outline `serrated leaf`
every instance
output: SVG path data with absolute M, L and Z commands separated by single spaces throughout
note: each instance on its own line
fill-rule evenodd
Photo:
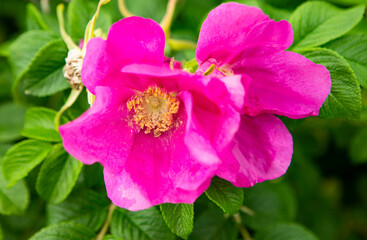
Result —
M 33 236 L 30 240 L 89 240 L 94 239 L 95 235 L 91 230 L 86 227 L 85 226 L 74 223 L 63 223 L 55 225 L 54 225 L 44 228 Z
M 40 12 L 34 4 L 30 3 L 28 3 L 26 9 L 26 25 L 28 30 L 34 30 L 38 29 L 43 30 L 49 30 L 49 28 L 45 22 L 42 18 L 42 16 Z
M 112 216 L 111 223 L 111 231 L 112 235 L 119 237 L 125 240 L 153 240 L 160 239 L 171 240 L 175 239 L 175 237 L 168 228 L 164 222 L 158 210 L 153 207 L 148 209 L 136 212 L 132 212 L 119 208 L 115 210 Z
M 12 103 L 6 103 L 1 105 L 0 106 L 0 141 L 3 142 L 8 142 L 16 140 L 20 138 L 20 133 L 23 125 L 26 108 Z
M 230 218 L 225 218 L 222 212 L 218 209 L 210 209 L 197 217 L 199 218 L 195 219 L 194 230 L 190 237 L 190 240 L 237 240 L 238 233 L 238 229 L 236 223 Z
M 59 204 L 48 204 L 47 208 L 47 212 L 48 220 L 49 224 L 55 224 L 63 222 L 68 222 L 72 221 L 86 226 L 90 229 L 97 231 L 101 227 L 105 220 L 107 216 L 107 209 L 109 202 L 104 195 L 98 193 L 91 190 L 82 190 L 73 192 L 65 201 Z
M 228 214 L 235 214 L 239 210 L 243 203 L 244 197 L 242 189 L 234 186 L 229 182 L 216 177 L 212 179 L 210 186 L 205 192 L 209 199 L 218 205 L 222 210 Z
M 15 79 L 17 79 L 23 74 L 27 71 L 28 67 L 39 50 L 46 45 L 51 41 L 56 39 L 58 37 L 51 33 L 51 32 L 39 30 L 31 30 L 33 31 L 28 31 L 23 34 L 14 41 L 11 45 L 9 49 L 9 60 Z
M 257 233 L 255 237 L 256 240 L 317 240 L 317 238 L 308 230 L 302 226 L 294 223 L 290 224 L 280 223 L 282 224 L 278 224 L 259 230 Z
M 358 118 L 360 114 L 362 101 L 361 96 L 361 90 L 358 81 L 347 61 L 338 54 L 332 50 L 320 48 L 314 48 L 316 49 L 305 50 L 300 52 L 301 54 L 315 63 L 323 65 L 329 70 L 332 83 L 331 92 L 320 110 L 319 116 L 325 118 L 347 118 L 349 119 Z
M 295 218 L 296 210 L 296 200 L 292 191 L 290 187 L 284 183 L 263 182 L 257 184 L 251 188 L 245 189 L 245 193 L 246 197 L 244 204 L 247 208 L 251 209 L 254 213 L 252 215 L 240 213 L 243 218 L 243 222 L 251 228 L 255 230 L 280 222 L 286 222 L 291 221 Z
M 47 108 L 39 107 L 34 107 L 28 109 L 26 113 L 24 127 L 21 133 L 24 136 L 30 138 L 53 142 L 58 142 L 62 141 L 59 132 L 56 131 L 54 125 L 54 120 L 56 115 L 56 111 Z M 65 117 L 62 121 L 66 121 Z
M 166 223 L 172 232 L 178 236 L 184 239 L 187 239 L 193 229 L 194 213 L 194 208 L 193 204 L 176 204 L 167 203 L 160 205 L 160 206 L 162 213 L 162 215 Z
M 9 215 L 19 215 L 23 214 L 27 207 L 29 203 L 29 193 L 27 187 L 23 181 L 23 180 L 18 182 L 13 186 L 9 188 L 7 187 L 7 183 L 3 175 L 2 169 L 0 169 L 0 214 Z
M 12 186 L 19 180 L 27 176 L 29 172 L 44 160 L 52 148 L 51 144 L 44 142 L 36 140 L 25 140 L 15 145 L 11 148 L 8 151 L 1 162 L 1 164 L 5 178 L 8 182 L 8 187 Z
M 29 66 L 29 68 L 22 78 L 24 83 L 24 87 L 25 93 L 30 95 L 42 97 L 51 95 L 57 92 L 71 87 L 68 82 L 63 75 L 63 69 L 65 65 L 65 59 L 67 56 L 68 50 L 62 39 L 57 39 L 50 42 L 41 49 L 34 58 Z
M 360 84 L 365 88 L 367 88 L 367 35 L 362 33 L 358 34 L 352 34 L 344 36 L 343 37 L 327 43 L 324 47 L 331 49 L 335 51 L 345 58 L 352 68 Z
M 44 162 L 39 173 L 37 180 L 36 189 L 40 196 L 49 202 L 54 203 L 60 203 L 69 195 L 75 184 L 83 165 L 82 163 L 66 153 L 61 144 L 56 144 L 53 148 L 51 152 Z
M 343 35 L 353 28 L 363 17 L 365 6 L 361 5 L 345 10 L 340 9 L 326 2 L 311 1 L 303 4 L 298 7 L 289 18 L 289 21 L 293 27 L 294 37 L 292 48 L 296 50 L 319 46 L 339 37 Z

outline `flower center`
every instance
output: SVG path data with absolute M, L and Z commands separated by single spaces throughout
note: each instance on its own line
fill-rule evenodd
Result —
M 134 96 L 127 102 L 127 106 L 130 112 L 132 109 L 134 112 L 133 116 L 133 120 L 141 129 L 145 129 L 146 134 L 153 132 L 155 137 L 159 137 L 162 133 L 167 131 L 172 128 L 175 124 L 174 123 L 173 114 L 177 114 L 179 107 L 179 102 L 175 97 L 170 95 L 163 89 L 159 87 L 155 86 L 151 86 L 142 93 L 138 93 Z

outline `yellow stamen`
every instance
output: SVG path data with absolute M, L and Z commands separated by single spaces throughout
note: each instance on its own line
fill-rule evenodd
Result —
M 161 133 L 165 132 L 169 130 L 174 126 L 176 126 L 173 115 L 177 113 L 179 109 L 179 102 L 176 98 L 172 96 L 163 89 L 159 87 L 155 86 L 151 86 L 142 93 L 139 93 L 132 97 L 127 103 L 127 107 L 129 111 L 134 111 L 133 120 L 137 126 L 138 126 L 142 129 L 146 128 L 144 129 L 146 134 L 153 132 L 155 137 L 159 137 Z

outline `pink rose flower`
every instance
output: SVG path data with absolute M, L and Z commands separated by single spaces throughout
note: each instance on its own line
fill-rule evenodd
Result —
M 225 3 L 211 11 L 202 26 L 197 46 L 196 56 L 199 67 L 196 73 L 204 73 L 214 64 L 215 68 L 211 76 L 223 77 L 238 74 L 242 74 L 242 82 L 245 88 L 244 104 L 241 110 L 242 115 L 240 128 L 227 152 L 223 156 L 222 163 L 216 174 L 220 177 L 231 181 L 235 186 L 249 187 L 261 181 L 277 178 L 285 173 L 291 161 L 293 145 L 292 138 L 284 124 L 274 114 L 296 119 L 311 116 L 317 116 L 320 108 L 330 92 L 331 83 L 329 71 L 323 66 L 318 65 L 296 53 L 284 51 L 292 44 L 293 34 L 291 25 L 285 20 L 277 22 L 271 19 L 258 8 L 236 3 Z M 223 81 L 230 81 L 227 77 Z
M 240 124 L 240 115 L 234 108 L 241 108 L 244 91 L 239 76 L 224 77 L 235 87 L 237 96 L 232 96 L 219 78 L 190 74 L 179 70 L 172 70 L 164 64 L 164 49 L 165 39 L 162 28 L 154 21 L 138 17 L 130 17 L 119 21 L 111 27 L 107 40 L 96 38 L 91 39 L 87 46 L 87 52 L 83 63 L 82 76 L 83 83 L 96 97 L 94 104 L 79 118 L 60 127 L 64 148 L 77 159 L 86 164 L 101 163 L 104 168 L 104 177 L 108 196 L 115 205 L 132 210 L 140 210 L 155 205 L 167 202 L 174 203 L 193 203 L 200 194 L 207 189 L 221 162 L 218 153 L 223 151 L 231 142 Z

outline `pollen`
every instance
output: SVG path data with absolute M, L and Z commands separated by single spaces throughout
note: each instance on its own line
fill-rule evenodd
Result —
M 134 111 L 132 121 L 138 126 L 142 129 L 144 129 L 145 134 L 153 133 L 155 137 L 159 137 L 162 133 L 168 131 L 177 124 L 175 124 L 174 115 L 179 111 L 179 102 L 175 96 L 175 94 L 171 94 L 167 93 L 164 89 L 157 86 L 150 86 L 144 92 L 135 94 L 127 103 L 127 107 L 129 111 Z

